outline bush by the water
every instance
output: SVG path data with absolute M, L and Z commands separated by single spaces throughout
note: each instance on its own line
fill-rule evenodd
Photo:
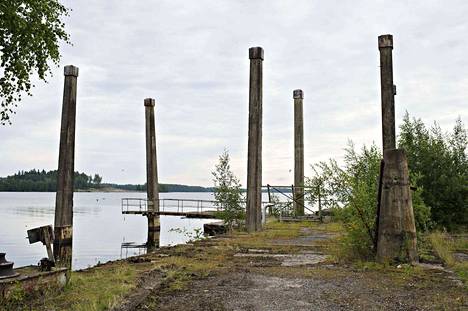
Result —
M 231 170 L 230 165 L 230 159 L 228 151 L 226 149 L 219 157 L 219 161 L 212 173 L 214 185 L 214 196 L 219 206 L 223 209 L 218 213 L 217 217 L 221 218 L 231 230 L 234 225 L 240 226 L 241 221 L 245 219 L 245 213 L 244 200 L 240 182 L 239 180 Z

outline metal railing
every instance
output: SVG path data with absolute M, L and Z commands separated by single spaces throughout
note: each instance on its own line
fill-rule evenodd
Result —
M 211 212 L 220 211 L 224 209 L 223 204 L 217 201 L 207 200 L 183 199 L 159 199 L 159 210 L 155 211 L 164 212 L 186 213 L 190 212 L 194 213 Z M 148 212 L 148 206 L 150 205 L 147 199 L 141 198 L 122 198 L 121 204 L 122 212 Z
M 147 207 L 147 199 L 137 198 L 122 198 L 121 200 L 121 204 L 122 212 L 135 211 L 145 212 L 148 210 Z

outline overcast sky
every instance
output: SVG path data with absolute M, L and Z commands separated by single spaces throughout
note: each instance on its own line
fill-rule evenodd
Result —
M 156 121 L 159 182 L 212 186 L 211 171 L 224 148 L 228 148 L 232 158 L 232 168 L 245 186 L 247 161 L 249 46 L 264 47 L 263 156 L 263 183 L 286 185 L 293 182 L 293 90 L 300 88 L 305 92 L 304 106 L 306 175 L 310 174 L 309 164 L 332 157 L 340 159 L 349 138 L 359 146 L 374 142 L 381 147 L 379 57 L 377 35 L 389 33 L 394 35 L 394 81 L 397 86 L 396 109 L 397 126 L 406 111 L 430 124 L 436 119 L 445 130 L 450 130 L 459 115 L 466 122 L 468 115 L 468 1 L 309 1 L 174 1 L 69 1 L 64 3 L 73 10 L 65 22 L 74 46 L 63 46 L 61 63 L 47 84 L 37 83 L 32 96 L 21 103 L 11 126 L 0 127 L 0 177 L 31 168 L 57 169 L 64 65 L 71 64 L 79 67 L 78 87 L 75 170 L 102 174 L 104 182 L 145 183 L 144 97 L 156 98 Z

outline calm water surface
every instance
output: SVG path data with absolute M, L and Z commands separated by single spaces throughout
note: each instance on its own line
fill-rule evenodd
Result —
M 142 253 L 144 250 L 136 248 L 122 249 L 122 243 L 133 242 L 137 244 L 142 244 L 146 243 L 147 228 L 147 218 L 139 215 L 121 215 L 121 199 L 125 197 L 140 198 L 145 198 L 147 193 L 106 193 L 95 192 L 91 193 L 74 193 L 73 270 L 80 269 L 100 263 Z M 45 225 L 53 225 L 54 219 L 55 193 L 31 192 L 0 192 L 0 252 L 6 252 L 8 260 L 15 262 L 15 266 L 34 265 L 42 258 L 48 256 L 42 243 L 28 244 L 26 230 Z M 207 219 L 192 219 L 170 216 L 161 216 L 160 223 L 161 227 L 160 240 L 160 245 L 165 246 L 186 243 L 190 238 L 190 233 L 196 230 L 203 230 L 203 224 L 215 221 Z M 213 200 L 213 193 L 160 193 L 161 198 Z

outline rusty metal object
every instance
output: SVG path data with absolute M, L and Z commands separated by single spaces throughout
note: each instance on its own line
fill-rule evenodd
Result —
M 55 262 L 47 258 L 43 258 L 38 262 L 39 270 L 43 272 L 52 271 L 52 269 L 55 265 Z
M 5 257 L 6 254 L 4 253 L 0 253 L 0 279 L 3 279 L 15 277 L 19 275 L 19 273 L 15 272 L 13 269 L 13 267 L 14 263 L 12 262 L 7 261 Z

